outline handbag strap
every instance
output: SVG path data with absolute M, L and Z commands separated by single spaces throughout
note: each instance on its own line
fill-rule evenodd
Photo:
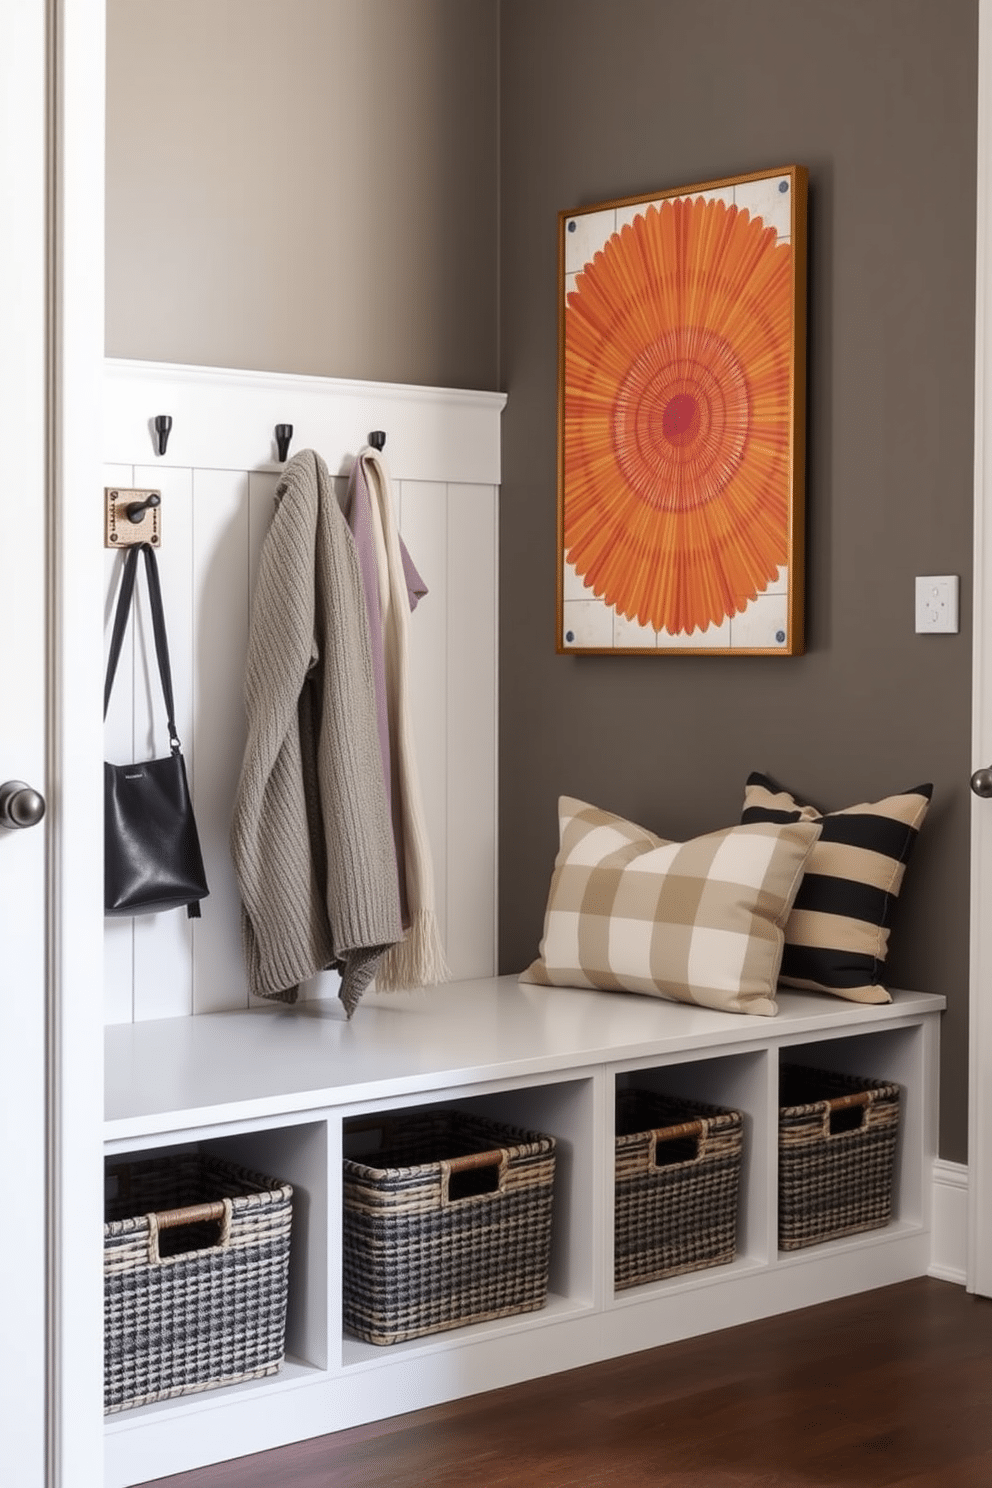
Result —
M 181 749 L 174 719 L 175 712 L 167 636 L 159 576 L 155 551 L 149 544 L 134 544 L 128 551 L 125 558 L 108 657 L 104 699 L 104 720 L 106 716 L 126 629 L 132 606 L 139 556 L 144 553 L 147 583 L 158 667 L 166 709 L 171 751 L 174 755 Z

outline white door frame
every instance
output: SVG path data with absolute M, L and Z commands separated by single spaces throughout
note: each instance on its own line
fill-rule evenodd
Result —
M 975 427 L 972 769 L 992 765 L 992 0 L 979 0 L 976 303 L 975 328 Z M 992 802 L 972 796 L 970 1025 L 969 1044 L 969 1200 L 968 1289 L 992 1297 Z
M 36 167 L 44 178 L 46 306 L 39 359 L 45 367 L 42 446 L 29 453 L 44 472 L 40 511 L 26 510 L 24 534 L 4 533 L 4 540 L 44 543 L 46 604 L 47 832 L 45 1066 L 23 1077 L 45 1087 L 46 1367 L 29 1385 L 45 1403 L 46 1454 L 43 1472 L 17 1488 L 102 1488 L 102 1209 L 103 1036 L 102 1015 L 102 576 L 101 393 L 103 350 L 103 221 L 105 0 L 4 0 L 44 33 L 44 51 L 26 83 L 32 112 L 45 118 L 46 158 Z M 15 473 L 20 452 L 7 448 Z

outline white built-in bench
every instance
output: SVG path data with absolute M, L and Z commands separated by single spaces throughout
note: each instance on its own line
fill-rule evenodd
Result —
M 776 1019 L 725 1014 L 645 998 L 539 988 L 505 977 L 457 983 L 428 992 L 369 996 L 349 1024 L 336 1004 L 317 1003 L 113 1025 L 106 1030 L 106 1149 L 112 1155 L 197 1143 L 295 1185 L 296 1195 L 286 1365 L 278 1376 L 128 1411 L 107 1419 L 107 1484 L 116 1488 L 733 1324 L 924 1274 L 930 1262 L 930 1174 L 936 1149 L 938 1024 L 944 998 L 898 991 L 890 1005 L 864 1006 L 812 994 L 782 993 Z M 559 1139 L 550 1292 L 546 1309 L 382 1349 L 344 1337 L 341 1322 L 341 1124 L 349 1116 L 432 1103 L 452 1104 L 551 1134 Z M 744 1111 L 745 1147 L 737 1257 L 732 1264 L 615 1294 L 613 1286 L 613 1154 L 615 1088 L 634 1082 Z M 904 1089 L 892 1223 L 888 1227 L 786 1255 L 777 1253 L 776 1160 L 779 1055 L 811 1064 L 898 1082 Z

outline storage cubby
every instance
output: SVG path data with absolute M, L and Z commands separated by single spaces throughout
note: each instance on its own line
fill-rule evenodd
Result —
M 811 994 L 781 993 L 777 1018 L 746 1017 L 640 998 L 521 985 L 505 976 L 395 996 L 369 994 L 351 1023 L 316 1010 L 259 1010 L 107 1029 L 107 1152 L 131 1154 L 183 1147 L 208 1150 L 295 1186 L 288 1363 L 279 1375 L 121 1413 L 107 1420 L 107 1488 L 119 1488 L 248 1453 L 923 1274 L 930 1264 L 930 1183 L 935 1152 L 939 997 L 897 992 L 891 1004 L 867 1007 Z M 367 1125 L 388 1112 L 450 1108 L 556 1137 L 556 1162 L 549 1294 L 545 1307 L 388 1345 L 373 1345 L 345 1336 L 342 1325 L 342 1154 L 351 1122 Z M 615 1292 L 613 1252 L 616 1093 L 639 1088 L 742 1112 L 744 1133 L 736 1257 L 733 1261 Z M 900 1084 L 903 1095 L 898 1151 L 895 1219 L 889 1226 L 786 1254 L 777 1252 L 778 1073 L 782 1059 Z
M 602 1246 L 597 1204 L 601 1201 L 595 1137 L 596 1088 L 592 1078 L 577 1080 L 558 1079 L 541 1085 L 514 1085 L 472 1096 L 459 1094 L 441 1102 L 387 1110 L 391 1120 L 416 1111 L 440 1109 L 478 1115 L 493 1121 L 555 1138 L 555 1170 L 548 1291 L 545 1306 L 538 1310 L 476 1323 L 388 1345 L 369 1344 L 344 1333 L 341 1359 L 346 1368 L 388 1363 L 391 1357 L 430 1352 L 511 1332 L 545 1326 L 549 1317 L 562 1318 L 590 1310 L 595 1304 Z M 369 1132 L 370 1117 L 366 1114 L 343 1123 L 342 1154 L 359 1157 L 375 1148 Z
M 190 1401 L 274 1387 L 327 1369 L 328 1350 L 328 1174 L 326 1122 L 319 1121 L 259 1128 L 248 1132 L 124 1150 L 117 1148 L 105 1158 L 109 1185 L 115 1167 L 142 1161 L 192 1154 L 214 1156 L 293 1187 L 288 1300 L 284 1365 L 276 1375 L 204 1392 L 135 1408 L 107 1420 L 110 1430 L 120 1421 L 124 1430 L 142 1413 L 180 1412 Z
M 892 1190 L 892 1222 L 883 1229 L 866 1231 L 862 1234 L 838 1238 L 804 1250 L 780 1254 L 782 1264 L 799 1261 L 823 1248 L 869 1244 L 891 1232 L 912 1231 L 925 1223 L 928 1217 L 929 1177 L 918 1159 L 926 1127 L 923 1043 L 912 1028 L 902 1028 L 866 1032 L 784 1045 L 780 1051 L 780 1063 L 803 1065 L 836 1073 L 900 1085 L 900 1110 Z
M 729 1269 L 743 1271 L 767 1263 L 770 1254 L 769 1153 L 769 1084 L 768 1059 L 764 1050 L 739 1054 L 729 1053 L 714 1057 L 671 1062 L 661 1066 L 628 1067 L 616 1074 L 616 1090 L 644 1088 L 661 1094 L 742 1112 L 744 1130 L 741 1166 L 736 1255 L 730 1267 L 719 1267 L 721 1273 Z M 653 1288 L 672 1288 L 705 1280 L 711 1273 L 692 1272 L 647 1284 Z M 643 1289 L 617 1293 L 617 1302 L 635 1302 Z

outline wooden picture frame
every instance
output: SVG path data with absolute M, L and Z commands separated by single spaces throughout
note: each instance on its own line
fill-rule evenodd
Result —
M 557 647 L 558 653 L 633 654 L 798 655 L 803 651 L 807 170 L 789 166 L 566 211 L 559 213 L 559 370 Z

